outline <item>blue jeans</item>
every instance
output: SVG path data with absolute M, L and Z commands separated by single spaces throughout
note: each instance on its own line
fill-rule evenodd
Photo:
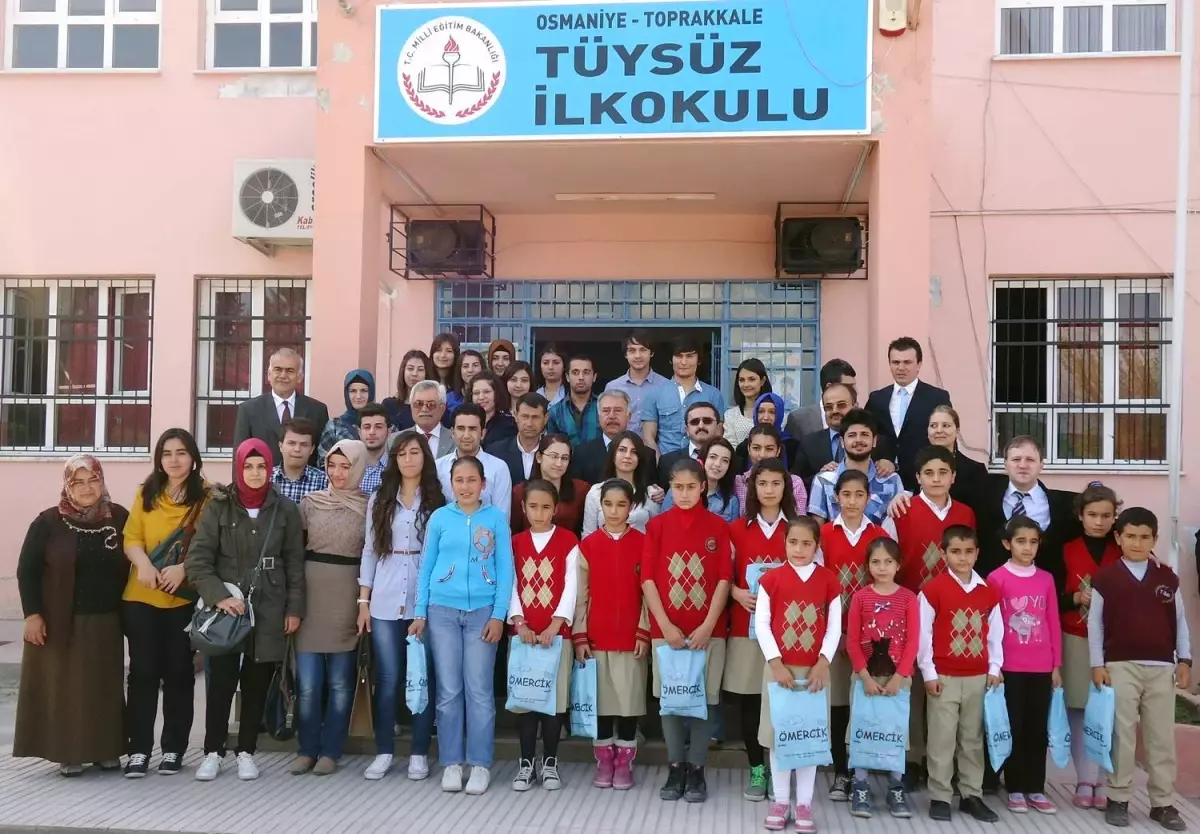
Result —
M 495 716 L 493 673 L 498 643 L 485 643 L 482 638 L 484 628 L 492 615 L 492 606 L 466 611 L 434 605 L 429 605 L 426 636 L 433 655 L 436 681 L 436 702 L 439 742 L 439 761 L 444 766 L 466 763 L 471 766 L 490 767 L 493 761 Z M 466 731 L 464 757 L 464 721 Z
M 312 758 L 325 757 L 340 760 L 349 728 L 356 684 L 357 654 L 353 651 L 336 653 L 296 653 L 297 674 L 299 755 Z M 328 687 L 328 698 L 326 703 L 326 687 Z
M 407 669 L 407 631 L 413 620 L 384 620 L 371 618 L 371 636 L 376 678 L 375 685 L 374 721 L 376 750 L 377 754 L 394 755 L 396 716 Z M 413 715 L 411 755 L 429 756 L 435 713 L 432 696 L 429 705 L 423 713 Z M 428 633 L 423 640 L 426 656 L 427 668 L 432 671 Z

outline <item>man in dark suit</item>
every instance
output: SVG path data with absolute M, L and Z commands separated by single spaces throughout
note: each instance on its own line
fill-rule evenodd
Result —
M 823 409 L 822 402 L 816 404 L 797 408 L 788 415 L 784 427 L 786 431 L 791 437 L 799 439 L 828 427 L 823 417 Z M 821 368 L 819 374 L 819 384 L 822 394 L 831 385 L 838 383 L 852 386 L 856 385 L 856 372 L 852 365 L 844 360 L 835 358 L 825 363 Z
M 632 403 L 627 391 L 615 388 L 604 391 L 598 399 L 598 417 L 602 436 L 582 444 L 574 450 L 570 470 L 571 476 L 592 484 L 601 482 L 611 443 L 616 436 L 629 429 Z M 646 458 L 653 460 L 653 450 L 646 449 Z
M 514 416 L 517 427 L 517 434 L 486 447 L 485 451 L 505 462 L 508 467 L 513 486 L 524 483 L 529 479 L 538 448 L 547 426 L 549 405 L 547 399 L 533 390 L 518 399 L 514 406 Z
M 950 405 L 950 396 L 946 390 L 920 381 L 918 377 L 923 360 L 922 346 L 911 337 L 901 337 L 891 343 L 888 350 L 889 366 L 894 384 L 870 393 L 865 409 L 875 417 L 880 427 L 879 444 L 887 458 L 894 460 L 906 489 L 915 492 L 917 488 L 915 468 L 916 453 L 928 445 L 928 421 L 935 407 L 942 404 Z
M 303 417 L 311 421 L 322 431 L 329 420 L 328 409 L 324 403 L 296 391 L 303 380 L 303 357 L 292 348 L 280 348 L 270 357 L 267 375 L 270 390 L 238 405 L 233 444 L 235 449 L 250 436 L 262 440 L 273 453 L 272 467 L 282 461 L 279 445 L 282 425 L 294 417 Z M 317 453 L 315 448 L 309 465 L 316 465 Z
M 852 410 L 858 407 L 856 390 L 853 385 L 842 383 L 831 383 L 822 394 L 822 405 L 828 427 L 819 429 L 800 438 L 798 453 L 791 466 L 791 472 L 802 479 L 806 488 L 810 488 L 816 475 L 829 464 L 844 462 L 844 451 L 840 432 L 843 418 Z M 871 456 L 876 462 L 876 471 L 883 478 L 895 471 L 891 461 L 884 458 L 877 445 Z
M 673 465 L 679 460 L 688 457 L 698 460 L 699 450 L 707 441 L 723 436 L 723 426 L 715 406 L 706 402 L 698 401 L 691 404 L 686 411 L 683 422 L 686 433 L 687 445 L 682 448 L 667 453 L 661 456 L 658 463 L 658 484 L 664 489 L 669 488 L 670 473 Z

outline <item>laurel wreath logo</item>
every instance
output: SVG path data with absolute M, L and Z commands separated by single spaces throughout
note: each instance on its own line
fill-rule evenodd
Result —
M 410 75 L 404 73 L 402 76 L 404 89 L 407 96 L 413 105 L 425 114 L 431 117 L 440 119 L 445 117 L 446 113 L 431 106 L 424 102 L 416 92 L 413 86 Z
M 502 72 L 497 72 L 492 75 L 488 89 L 476 103 L 455 113 L 457 118 L 465 118 L 473 115 L 485 108 L 498 92 L 502 78 Z M 417 93 L 413 85 L 410 74 L 402 74 L 404 92 L 413 105 L 423 113 L 433 118 L 445 118 L 446 112 L 438 109 L 426 103 Z
M 463 118 L 471 116 L 478 112 L 488 105 L 491 100 L 496 94 L 499 88 L 502 73 L 496 71 L 493 75 L 487 91 L 475 104 L 470 107 L 457 111 L 455 115 L 459 118 Z

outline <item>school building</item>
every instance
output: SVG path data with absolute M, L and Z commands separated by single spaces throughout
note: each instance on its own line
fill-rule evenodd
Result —
M 696 0 L 685 2 L 387 4 L 357 0 L 0 0 L 0 206 L 0 474 L 8 522 L 0 531 L 0 614 L 19 614 L 14 567 L 27 524 L 59 495 L 62 459 L 77 450 L 102 457 L 113 499 L 128 504 L 160 431 L 182 425 L 197 434 L 211 478 L 225 480 L 236 402 L 262 392 L 270 349 L 293 344 L 306 353 L 306 390 L 340 411 L 345 370 L 373 366 L 385 392 L 405 351 L 448 329 L 472 346 L 507 337 L 523 355 L 550 339 L 594 355 L 605 378 L 621 372 L 620 336 L 636 325 L 670 336 L 689 329 L 707 346 L 703 375 L 732 394 L 731 369 L 757 355 L 791 404 L 815 403 L 820 363 L 841 356 L 858 368 L 861 395 L 889 383 L 885 351 L 891 338 L 911 334 L 925 345 L 924 378 L 951 391 L 968 455 L 994 460 L 1007 436 L 1031 432 L 1048 445 L 1047 483 L 1078 488 L 1095 478 L 1166 515 L 1168 409 L 1200 414 L 1200 389 L 1188 384 L 1182 402 L 1168 402 L 1168 347 L 1185 337 L 1188 356 L 1200 356 L 1200 327 L 1176 331 L 1171 304 L 1181 2 L 1173 0 Z M 1183 525 L 1200 523 L 1200 446 L 1184 442 Z

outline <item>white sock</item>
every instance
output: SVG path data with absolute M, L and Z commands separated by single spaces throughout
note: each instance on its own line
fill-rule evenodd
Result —
M 1085 711 L 1081 709 L 1068 709 L 1068 719 L 1072 737 L 1071 744 L 1071 754 L 1079 784 L 1095 784 L 1101 781 L 1099 770 L 1099 765 L 1090 759 L 1085 750 L 1085 737 L 1083 729 Z
M 775 802 L 790 806 L 791 800 L 791 783 L 792 771 L 780 769 L 775 753 L 771 750 L 770 761 L 773 794 Z

